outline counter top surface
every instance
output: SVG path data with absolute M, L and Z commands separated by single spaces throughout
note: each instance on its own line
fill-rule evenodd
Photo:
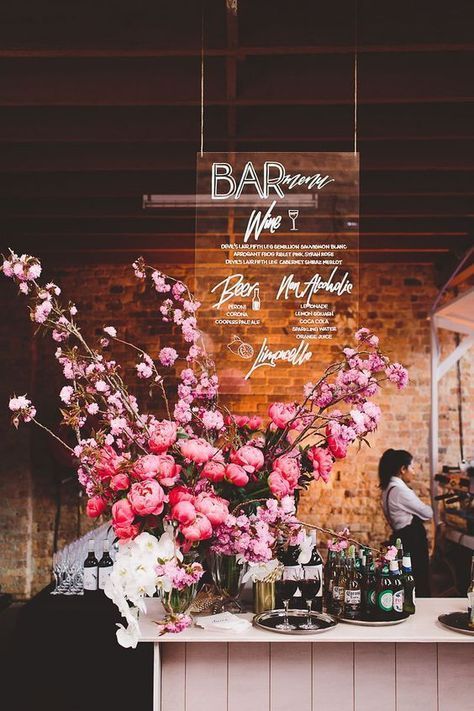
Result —
M 442 626 L 438 621 L 438 615 L 450 612 L 467 610 L 465 598 L 433 598 L 417 600 L 417 610 L 415 615 L 398 625 L 379 627 L 370 627 L 341 623 L 327 632 L 311 635 L 290 635 L 271 632 L 254 627 L 239 633 L 224 631 L 208 631 L 195 626 L 177 634 L 166 633 L 160 636 L 158 628 L 154 621 L 163 617 L 163 611 L 159 599 L 148 599 L 147 604 L 147 614 L 140 617 L 140 642 L 225 642 L 242 642 L 246 643 L 259 642 L 275 643 L 282 642 L 316 642 L 320 643 L 337 642 L 378 643 L 382 642 L 395 643 L 474 643 L 474 637 L 452 631 Z M 241 615 L 251 621 L 253 617 L 252 612 Z

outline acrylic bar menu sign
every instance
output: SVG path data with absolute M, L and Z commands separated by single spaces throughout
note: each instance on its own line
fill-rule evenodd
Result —
M 199 324 L 205 335 L 208 349 L 217 360 L 223 392 L 259 393 L 289 398 L 288 387 L 297 387 L 315 377 L 331 346 L 346 344 L 358 320 L 358 222 L 359 176 L 358 155 L 351 153 L 206 153 L 197 159 L 196 294 L 202 304 Z

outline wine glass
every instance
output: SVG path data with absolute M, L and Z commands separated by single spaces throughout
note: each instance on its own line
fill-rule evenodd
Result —
M 287 211 L 290 218 L 292 221 L 292 227 L 289 231 L 298 231 L 298 230 L 295 225 L 296 218 L 297 218 L 299 214 L 299 210 L 297 209 L 291 209 Z
M 319 591 L 321 585 L 321 581 L 319 573 L 310 572 L 311 577 L 306 577 L 299 584 L 301 592 L 306 602 L 307 608 L 307 621 L 299 627 L 302 629 L 309 630 L 314 630 L 320 627 L 312 621 L 311 616 L 313 600 Z
M 276 590 L 280 598 L 282 599 L 285 613 L 284 621 L 276 625 L 276 628 L 284 631 L 290 631 L 297 628 L 288 621 L 288 612 L 289 602 L 296 592 L 298 588 L 298 579 L 285 577 L 285 572 L 284 570 L 282 579 L 276 581 Z

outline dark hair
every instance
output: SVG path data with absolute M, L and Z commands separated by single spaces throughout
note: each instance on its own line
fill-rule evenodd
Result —
M 400 450 L 388 449 L 383 454 L 379 462 L 378 472 L 379 476 L 379 485 L 382 490 L 386 489 L 392 477 L 398 475 L 401 468 L 405 466 L 407 467 L 413 462 L 413 456 L 407 450 Z

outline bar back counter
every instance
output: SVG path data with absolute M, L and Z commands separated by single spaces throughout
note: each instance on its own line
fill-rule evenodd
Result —
M 159 635 L 155 621 L 160 616 L 158 600 L 150 600 L 140 623 L 140 642 L 154 642 L 154 711 L 382 711 L 471 711 L 474 707 L 474 638 L 445 628 L 437 620 L 439 614 L 465 609 L 465 601 L 458 598 L 418 599 L 416 615 L 396 626 L 366 627 L 341 623 L 326 633 L 303 636 L 278 634 L 253 627 L 242 633 L 208 631 L 195 627 L 178 634 Z

